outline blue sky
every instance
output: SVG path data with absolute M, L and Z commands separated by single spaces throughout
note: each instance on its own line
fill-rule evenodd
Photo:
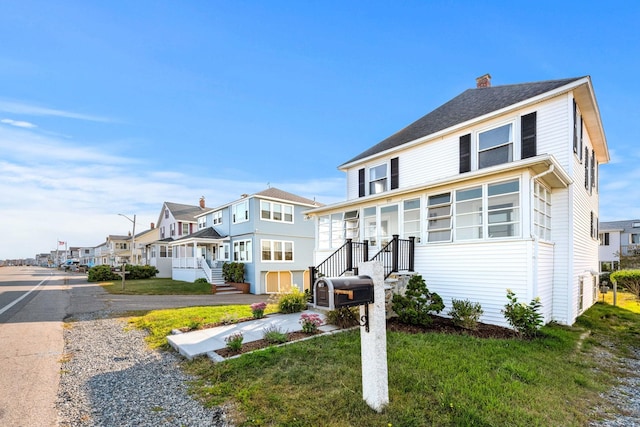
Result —
M 341 201 L 346 194 L 344 176 L 336 167 L 472 86 L 476 77 L 490 72 L 496 85 L 591 75 L 609 145 L 611 162 L 600 169 L 601 221 L 640 218 L 640 195 L 637 139 L 640 132 L 640 3 L 628 1 L 532 2 L 495 1 L 308 1 L 53 1 L 3 0 L 0 19 L 0 215 L 6 228 L 0 259 L 29 257 L 55 249 L 58 239 L 75 246 L 96 246 L 109 234 L 127 234 L 132 224 L 116 214 L 137 215 L 137 232 L 156 222 L 164 200 L 196 205 L 201 195 L 213 207 L 272 186 L 326 203 Z

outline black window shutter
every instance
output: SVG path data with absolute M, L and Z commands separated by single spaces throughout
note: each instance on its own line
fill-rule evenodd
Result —
M 358 197 L 363 197 L 366 195 L 365 192 L 365 169 L 363 168 L 358 170 L 358 183 L 359 193 Z
M 469 172 L 471 169 L 471 134 L 467 134 L 460 137 L 459 142 L 460 151 L 459 156 L 459 169 L 460 173 Z
M 397 157 L 391 159 L 391 189 L 397 189 L 399 186 L 399 158 Z
M 537 118 L 537 112 L 531 113 L 521 117 L 521 158 L 523 159 L 537 156 L 536 128 Z
M 574 153 L 579 154 L 577 155 L 581 156 L 581 150 L 579 153 L 578 146 L 578 131 L 577 127 L 578 123 L 577 118 L 577 106 L 574 98 L 573 103 L 573 147 Z
M 591 188 L 595 187 L 596 182 L 595 169 L 596 160 L 595 157 L 595 152 L 596 151 L 592 150 L 591 155 L 590 175 L 591 179 Z
M 585 175 L 585 179 L 584 184 L 586 189 L 589 189 L 589 152 L 588 147 L 585 147 L 584 153 L 585 169 L 584 171 Z

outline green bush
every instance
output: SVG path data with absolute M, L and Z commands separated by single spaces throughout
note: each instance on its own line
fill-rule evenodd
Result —
M 284 343 L 288 341 L 288 335 L 275 325 L 274 325 L 264 328 L 263 333 L 263 338 L 270 344 L 280 344 Z
M 473 330 L 477 329 L 480 316 L 484 313 L 479 303 L 473 303 L 468 300 L 462 300 L 452 299 L 452 308 L 448 313 L 452 318 L 454 324 L 465 329 L 469 329 Z
M 100 265 L 89 268 L 87 280 L 89 282 L 100 282 L 107 281 L 120 280 L 122 277 L 111 271 L 111 267 L 108 265 Z
M 244 283 L 244 263 L 236 262 L 230 262 L 228 263 L 224 263 L 222 269 L 223 277 L 225 282 L 238 283 Z
M 130 273 L 126 275 L 126 280 L 136 280 L 147 279 L 155 277 L 159 271 L 154 266 L 144 265 L 136 265 L 126 264 L 125 269 Z
M 344 329 L 351 327 L 360 325 L 359 316 L 359 307 L 343 307 L 333 310 L 329 311 L 326 316 L 326 320 L 328 324 L 334 325 Z
M 205 278 L 199 278 L 194 281 L 194 284 L 205 284 L 209 283 L 207 279 Z
M 296 287 L 292 287 L 291 292 L 286 294 L 281 295 L 278 302 L 278 307 L 280 312 L 285 313 L 291 313 L 300 312 L 307 308 L 307 298 L 306 294 L 302 292 Z
M 408 324 L 427 326 L 431 324 L 432 320 L 430 316 L 431 312 L 438 313 L 444 309 L 444 304 L 441 297 L 436 293 L 429 292 L 425 282 L 421 275 L 413 275 L 409 281 L 404 295 L 394 294 L 392 301 L 392 308 L 398 315 L 401 322 Z
M 532 338 L 536 336 L 543 322 L 542 315 L 538 312 L 542 306 L 538 297 L 534 298 L 528 305 L 518 302 L 514 292 L 507 288 L 507 298 L 509 301 L 502 312 L 508 322 L 516 331 L 520 335 L 526 338 Z
M 228 348 L 232 351 L 236 352 L 240 351 L 242 347 L 242 343 L 244 338 L 242 333 L 241 332 L 237 332 L 227 337 L 226 336 L 225 340 L 227 348 Z
M 617 283 L 617 286 L 623 287 L 630 292 L 640 299 L 640 270 L 620 270 L 610 274 L 610 280 Z

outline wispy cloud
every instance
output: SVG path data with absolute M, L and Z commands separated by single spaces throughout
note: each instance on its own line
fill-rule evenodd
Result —
M 22 102 L 4 100 L 0 100 L 0 111 L 13 114 L 19 114 L 31 116 L 49 116 L 73 119 L 96 122 L 100 122 L 107 123 L 116 122 L 116 120 L 110 118 L 99 116 L 79 113 L 35 105 Z
M 17 127 L 24 128 L 34 128 L 38 127 L 36 125 L 29 122 L 23 121 L 18 121 L 10 119 L 2 119 L 0 122 L 1 123 Z

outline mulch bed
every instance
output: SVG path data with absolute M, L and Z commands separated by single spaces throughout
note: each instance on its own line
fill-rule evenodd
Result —
M 472 336 L 479 338 L 488 338 L 507 339 L 516 338 L 517 334 L 513 330 L 499 326 L 479 323 L 477 329 L 473 330 L 465 329 L 454 325 L 451 319 L 438 316 L 432 315 L 432 323 L 426 327 L 405 324 L 400 322 L 397 317 L 387 320 L 387 331 L 402 332 L 411 334 L 426 333 L 440 333 Z M 260 340 L 244 343 L 239 351 L 233 351 L 227 348 L 214 351 L 219 355 L 226 358 L 268 347 L 274 345 L 263 339 Z M 288 342 L 296 341 L 313 335 L 299 331 L 287 333 Z

